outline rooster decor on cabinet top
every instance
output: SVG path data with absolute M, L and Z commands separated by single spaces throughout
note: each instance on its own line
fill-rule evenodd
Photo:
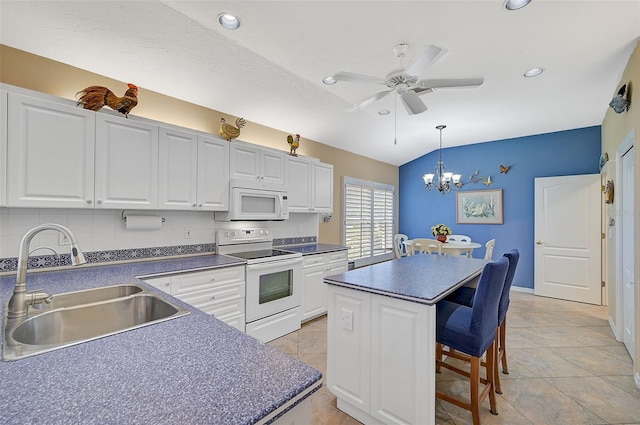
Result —
M 236 127 L 232 126 L 231 124 L 227 124 L 225 119 L 221 116 L 221 121 L 219 135 L 223 137 L 229 142 L 233 139 L 237 138 L 240 134 L 241 128 L 245 126 L 246 122 L 243 118 L 239 118 L 235 120 Z
M 290 146 L 290 151 L 289 155 L 293 156 L 297 156 L 296 150 L 299 147 L 300 135 L 296 133 L 295 138 L 291 135 L 287 135 L 287 141 Z
M 96 111 L 100 110 L 104 105 L 125 115 L 125 118 L 128 118 L 128 113 L 139 103 L 137 98 L 138 90 L 137 86 L 129 83 L 128 88 L 123 97 L 116 96 L 112 91 L 105 87 L 101 86 L 90 86 L 76 93 L 76 96 L 80 95 L 76 105 L 81 105 L 85 109 Z

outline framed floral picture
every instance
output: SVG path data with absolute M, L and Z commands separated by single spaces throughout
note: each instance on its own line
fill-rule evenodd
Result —
M 493 190 L 461 191 L 456 192 L 456 223 L 465 224 L 503 224 L 503 202 L 502 189 L 497 189 Z

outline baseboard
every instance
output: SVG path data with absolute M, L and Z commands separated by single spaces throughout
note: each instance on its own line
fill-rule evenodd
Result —
M 622 335 L 618 335 L 617 327 L 616 326 L 614 322 L 612 317 L 609 314 L 608 316 L 608 320 L 609 324 L 614 336 L 618 342 L 623 342 L 622 337 Z
M 527 288 L 516 286 L 512 286 L 511 289 L 513 291 L 526 293 L 530 294 L 534 294 L 534 289 L 532 288 Z

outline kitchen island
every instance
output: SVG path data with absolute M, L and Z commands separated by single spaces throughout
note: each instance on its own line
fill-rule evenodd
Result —
M 435 423 L 435 346 L 436 324 L 435 304 L 457 288 L 471 281 L 479 275 L 487 261 L 465 257 L 426 255 L 420 254 L 368 266 L 325 278 L 328 287 L 327 387 L 337 398 L 337 408 L 365 424 L 416 424 L 423 425 Z
M 190 314 L 163 322 L 15 361 L 0 362 L 0 424 L 42 423 L 51 424 L 267 424 L 279 419 L 288 420 L 302 409 L 308 409 L 310 395 L 322 386 L 322 374 L 313 368 L 150 286 L 134 277 L 182 271 L 205 270 L 244 264 L 242 260 L 220 255 L 208 255 L 179 259 L 150 261 L 104 266 L 80 267 L 67 270 L 44 272 L 29 272 L 27 279 L 28 290 L 41 289 L 52 294 L 126 283 L 137 283 L 190 310 Z M 0 311 L 3 316 L 15 283 L 15 275 L 0 277 Z M 278 417 L 289 409 L 293 409 L 282 418 Z

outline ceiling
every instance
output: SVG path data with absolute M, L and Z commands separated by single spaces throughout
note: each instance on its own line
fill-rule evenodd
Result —
M 241 117 L 249 121 L 278 129 L 329 145 L 394 165 L 401 165 L 438 148 L 438 124 L 448 125 L 442 134 L 445 147 L 600 125 L 640 33 L 640 1 L 535 0 L 522 10 L 506 11 L 501 0 L 457 1 L 91 1 L 0 1 L 0 43 L 139 86 L 141 91 L 151 90 Z M 420 96 L 429 110 L 410 116 L 393 94 L 359 111 L 345 112 L 345 107 L 387 88 L 383 85 L 341 82 L 324 86 L 321 79 L 340 70 L 382 78 L 401 65 L 392 48 L 402 42 L 411 47 L 403 63 L 404 67 L 433 43 L 448 51 L 419 77 L 431 79 L 483 77 L 484 85 L 474 89 L 441 89 Z M 220 12 L 234 12 L 241 18 L 242 27 L 235 31 L 224 30 L 216 23 Z M 546 71 L 536 78 L 524 78 L 522 73 L 533 67 L 542 67 Z M 382 108 L 392 111 L 387 117 L 377 114 Z

